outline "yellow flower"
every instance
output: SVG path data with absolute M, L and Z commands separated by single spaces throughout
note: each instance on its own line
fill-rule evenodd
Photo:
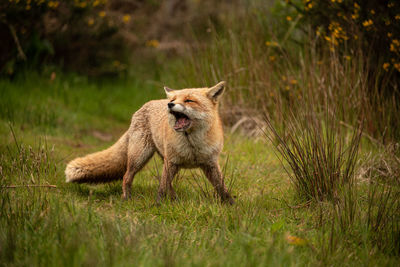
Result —
M 371 9 L 373 10 L 370 10 L 370 13 L 374 15 L 375 14 L 375 10 Z
M 351 57 L 349 55 L 345 55 L 344 58 L 349 61 L 351 60 Z
M 54 9 L 58 7 L 59 6 L 59 2 L 57 1 L 49 1 L 48 3 L 48 7 Z
M 287 242 L 292 245 L 303 246 L 307 244 L 307 241 L 306 240 L 296 236 L 288 235 L 286 237 Z
M 393 39 L 391 44 L 390 45 L 390 51 L 393 52 L 399 51 L 398 50 L 398 49 L 400 46 L 400 41 L 397 39 Z
M 92 26 L 94 23 L 94 19 L 93 18 L 89 18 L 87 23 L 88 23 L 89 26 Z
M 99 16 L 103 18 L 104 17 L 106 16 L 106 12 L 104 11 L 100 11 L 98 14 Z
M 87 4 L 86 2 L 79 2 L 75 1 L 75 6 L 82 8 L 84 8 L 88 5 Z
M 270 57 L 269 55 L 269 59 L 271 62 L 275 61 L 276 57 L 272 55 Z
M 131 19 L 131 16 L 127 14 L 123 16 L 123 21 L 124 23 L 128 23 Z
M 391 63 L 387 63 L 387 62 L 382 65 L 384 66 L 382 66 L 385 71 L 388 71 L 390 64 Z
M 387 35 L 390 39 L 393 35 L 393 34 L 389 32 L 388 34 L 387 32 Z
M 400 15 L 398 13 L 395 17 L 396 20 L 400 20 Z
M 294 85 L 298 83 L 296 79 L 293 79 L 289 82 L 293 85 Z
M 100 3 L 100 1 L 99 0 L 95 0 L 93 3 L 93 7 L 95 7 L 99 5 Z
M 394 66 L 397 71 L 400 72 L 400 63 L 395 63 Z
M 370 19 L 368 20 L 367 20 L 362 23 L 364 27 L 368 27 L 372 25 L 373 25 L 373 21 Z
M 277 42 L 274 41 L 270 42 L 271 41 L 266 41 L 265 44 L 267 46 L 279 46 Z
M 152 40 L 150 40 L 146 42 L 146 46 L 151 47 L 157 48 L 159 45 L 159 41 L 154 39 Z
M 286 19 L 288 21 L 292 21 L 292 17 L 291 16 L 287 16 Z

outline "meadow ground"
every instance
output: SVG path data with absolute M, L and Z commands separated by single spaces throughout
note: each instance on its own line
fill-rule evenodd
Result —
M 157 156 L 134 178 L 132 201 L 121 200 L 121 182 L 93 186 L 66 184 L 64 173 L 66 163 L 73 158 L 108 147 L 128 128 L 131 114 L 148 100 L 164 97 L 161 83 L 149 81 L 143 78 L 114 81 L 92 81 L 77 75 L 59 75 L 54 79 L 50 79 L 51 75 L 30 73 L 10 81 L 0 80 L 0 194 L 0 266 L 112 266 L 138 265 L 153 266 L 246 266 L 361 265 L 398 265 L 398 257 L 384 254 L 373 246 L 360 225 L 356 236 L 348 238 L 332 234 L 333 225 L 327 218 L 329 203 L 304 202 L 299 199 L 273 147 L 265 138 L 253 139 L 225 130 L 225 145 L 220 161 L 224 170 L 226 182 L 236 199 L 236 204 L 232 206 L 221 204 L 210 185 L 199 171 L 184 171 L 173 181 L 179 198 L 174 201 L 167 200 L 161 205 L 154 205 L 162 163 Z M 31 187 L 27 185 L 55 185 L 56 187 Z

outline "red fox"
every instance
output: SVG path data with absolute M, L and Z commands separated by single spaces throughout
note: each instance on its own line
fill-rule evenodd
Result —
M 225 82 L 221 82 L 210 88 L 195 88 L 176 90 L 164 87 L 168 99 L 162 100 L 155 100 L 148 102 L 133 114 L 129 128 L 116 143 L 109 148 L 80 158 L 75 159 L 68 163 L 65 171 L 66 177 L 66 182 L 91 183 L 107 182 L 123 177 L 123 198 L 128 200 L 131 196 L 131 187 L 135 174 L 142 169 L 156 151 L 162 157 L 164 162 L 163 171 L 158 190 L 157 202 L 161 201 L 168 193 L 172 199 L 176 198 L 176 194 L 172 186 L 172 181 L 174 177 L 181 168 L 201 168 L 208 179 L 214 187 L 221 200 L 233 204 L 233 200 L 225 186 L 218 160 L 223 144 L 223 130 L 218 111 L 218 102 L 225 89 Z

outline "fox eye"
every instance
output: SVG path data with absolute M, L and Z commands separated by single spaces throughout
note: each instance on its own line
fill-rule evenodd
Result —
M 183 102 L 187 103 L 191 102 L 195 102 L 195 101 L 188 99 L 187 99 Z

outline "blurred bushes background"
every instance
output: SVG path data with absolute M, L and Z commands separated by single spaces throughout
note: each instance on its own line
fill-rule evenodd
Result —
M 67 0 L 63 1 L 43 0 L 6 0 L 0 2 L 0 38 L 2 42 L 0 49 L 0 67 L 2 75 L 12 75 L 24 66 L 38 67 L 43 64 L 53 63 L 66 69 L 93 75 L 100 75 L 117 73 L 126 69 L 128 65 L 134 63 L 132 53 L 139 48 L 148 47 L 158 47 L 163 41 L 162 49 L 173 50 L 182 48 L 181 40 L 189 40 L 193 35 L 193 30 L 205 31 L 206 25 L 211 21 L 218 25 L 219 16 L 222 12 L 223 6 L 228 6 L 228 1 L 210 1 L 170 0 L 166 1 L 136 0 Z M 235 2 L 229 1 L 229 5 Z
M 224 105 L 235 108 L 225 110 L 225 123 L 235 125 L 239 120 L 242 127 L 249 123 L 254 130 L 254 118 L 261 112 L 267 112 L 276 121 L 284 122 L 284 114 L 289 110 L 293 111 L 303 103 L 310 103 L 317 109 L 325 108 L 327 103 L 336 105 L 338 119 L 353 126 L 362 114 L 366 121 L 365 129 L 370 135 L 383 141 L 400 139 L 399 79 L 400 75 L 400 4 L 393 0 L 378 1 L 340 0 L 319 1 L 315 0 L 238 0 L 230 1 L 166 0 L 162 1 L 140 0 L 5 0 L 0 3 L 0 74 L 11 77 L 25 68 L 38 70 L 50 64 L 62 69 L 92 76 L 116 76 L 146 64 L 157 70 L 157 65 L 168 65 L 168 71 L 178 74 L 170 82 L 172 86 L 205 86 L 222 79 L 228 80 L 230 89 Z

